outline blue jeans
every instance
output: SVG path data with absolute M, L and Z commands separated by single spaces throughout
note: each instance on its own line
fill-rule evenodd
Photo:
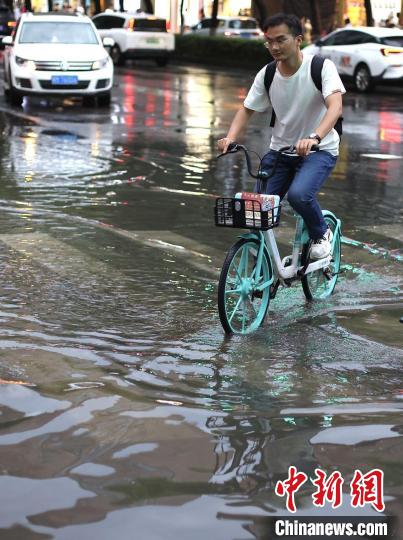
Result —
M 314 240 L 321 238 L 327 229 L 316 195 L 336 164 L 337 158 L 326 151 L 319 151 L 310 154 L 306 157 L 280 155 L 275 174 L 266 182 L 261 182 L 261 193 L 279 195 L 282 200 L 288 191 L 288 200 L 293 209 L 303 218 L 308 230 L 310 238 Z M 270 150 L 262 159 L 262 170 L 271 172 L 278 154 L 278 151 Z M 256 193 L 259 189 L 259 181 L 254 188 Z

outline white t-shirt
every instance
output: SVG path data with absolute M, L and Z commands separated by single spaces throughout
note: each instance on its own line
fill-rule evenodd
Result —
M 272 134 L 270 148 L 276 150 L 286 146 L 295 144 L 299 139 L 308 137 L 317 128 L 327 111 L 324 99 L 336 91 L 341 91 L 344 95 L 345 89 L 335 66 L 329 59 L 325 59 L 322 69 L 322 96 L 315 85 L 311 75 L 311 67 L 312 55 L 303 54 L 303 61 L 297 72 L 288 77 L 283 76 L 277 68 L 270 89 L 270 100 L 264 85 L 266 65 L 258 72 L 244 102 L 246 108 L 259 112 L 263 112 L 273 106 L 276 114 L 276 119 Z M 320 150 L 325 150 L 334 155 L 338 155 L 338 149 L 340 140 L 336 130 L 332 129 L 323 139 L 320 145 Z

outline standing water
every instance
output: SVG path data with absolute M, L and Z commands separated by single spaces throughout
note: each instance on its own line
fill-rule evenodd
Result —
M 225 338 L 216 311 L 216 285 L 223 258 L 239 231 L 215 230 L 213 220 L 214 197 L 252 188 L 240 156 L 215 162 L 215 141 L 225 130 L 250 81 L 250 73 L 226 74 L 174 67 L 156 76 L 146 68 L 132 67 L 118 73 L 119 87 L 109 114 L 80 108 L 79 104 L 48 105 L 33 101 L 18 112 L 1 112 L 0 213 L 1 226 L 0 369 L 0 535 L 2 539 L 140 538 L 148 539 L 270 539 L 273 518 L 287 515 L 284 499 L 275 494 L 275 483 L 286 478 L 291 464 L 313 479 L 317 467 L 329 473 L 340 471 L 345 481 L 342 505 L 337 510 L 312 506 L 313 484 L 305 483 L 296 496 L 297 516 L 396 516 L 398 534 L 403 538 L 403 456 L 402 297 L 402 95 L 348 96 L 345 101 L 345 133 L 337 168 L 319 196 L 322 204 L 343 218 L 342 270 L 334 296 L 321 303 L 307 304 L 299 284 L 279 292 L 262 327 L 252 336 Z M 383 470 L 386 511 L 380 514 L 369 504 L 352 508 L 347 488 L 356 468 L 366 472 L 377 468 Z M 263 116 L 250 124 L 247 146 L 263 153 L 269 134 Z M 294 216 L 285 203 L 278 239 L 283 253 L 289 251 Z

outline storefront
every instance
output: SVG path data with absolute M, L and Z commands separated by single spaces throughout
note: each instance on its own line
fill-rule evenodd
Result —
M 353 26 L 366 26 L 366 13 L 364 0 L 344 0 L 344 19 L 348 18 Z
M 401 0 L 371 0 L 372 15 L 375 25 L 383 25 L 389 23 L 387 22 L 398 24 L 397 15 L 400 11 L 401 7 Z M 344 18 L 349 18 L 351 23 L 353 26 L 366 25 L 366 13 L 364 0 L 344 0 Z
M 395 22 L 397 22 L 397 13 L 399 13 L 401 9 L 401 0 L 372 0 L 371 2 L 373 18 L 374 18 L 376 24 L 380 24 L 387 21 L 391 17 L 396 19 Z
M 184 0 L 183 5 L 183 14 L 185 27 L 190 27 L 194 25 L 204 17 L 211 17 L 213 6 L 213 0 Z M 170 21 L 170 26 L 173 31 L 178 32 L 180 28 L 180 8 L 181 0 L 155 0 L 155 15 L 165 18 Z M 251 0 L 219 0 L 218 5 L 218 14 L 224 16 L 251 15 Z M 133 0 L 125 0 L 128 1 L 135 1 Z

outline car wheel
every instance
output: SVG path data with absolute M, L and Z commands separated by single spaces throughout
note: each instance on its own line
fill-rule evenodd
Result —
M 115 44 L 112 48 L 110 54 L 112 60 L 114 65 L 119 66 L 121 66 L 125 64 L 125 59 L 118 45 Z
M 97 99 L 98 105 L 98 106 L 103 107 L 109 107 L 111 103 L 111 93 L 109 92 L 107 93 L 98 95 Z
M 23 101 L 23 96 L 18 93 L 11 87 L 10 88 L 8 92 L 8 96 L 7 96 L 9 101 L 12 106 L 20 107 L 22 105 Z
M 160 57 L 155 59 L 157 66 L 162 67 L 166 66 L 168 62 L 168 58 L 166 57 Z
M 373 89 L 374 84 L 369 68 L 364 64 L 359 64 L 356 69 L 354 75 L 354 81 L 355 87 L 357 91 L 363 93 L 368 92 Z
M 85 107 L 94 107 L 95 105 L 95 97 L 93 96 L 84 96 L 83 98 L 82 105 Z

